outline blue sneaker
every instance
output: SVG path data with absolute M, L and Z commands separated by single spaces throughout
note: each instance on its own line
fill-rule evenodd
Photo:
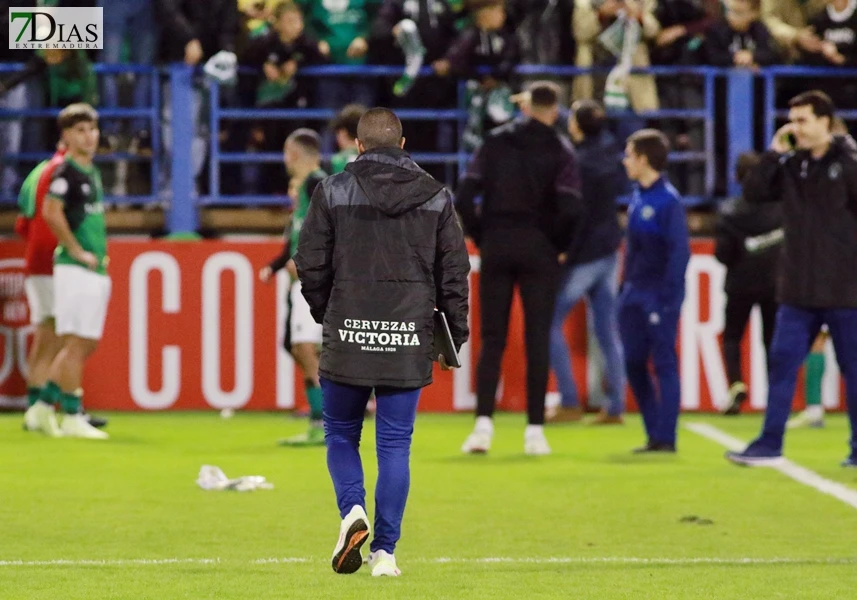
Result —
M 841 466 L 845 468 L 857 468 L 857 456 L 852 456 L 842 462 Z
M 774 450 L 753 442 L 743 452 L 730 451 L 725 454 L 726 459 L 735 464 L 746 466 L 774 466 L 783 462 L 783 457 L 781 451 Z

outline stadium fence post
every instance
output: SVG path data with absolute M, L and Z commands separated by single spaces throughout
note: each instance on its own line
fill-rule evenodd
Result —
M 198 228 L 198 211 L 194 196 L 193 142 L 196 123 L 192 122 L 194 114 L 193 68 L 180 63 L 170 65 L 170 75 L 171 127 L 172 137 L 171 176 L 172 198 L 167 211 L 166 222 L 169 233 L 186 232 L 195 232 Z
M 732 198 L 740 194 L 740 186 L 735 177 L 734 166 L 740 154 L 753 150 L 754 146 L 754 76 L 752 72 L 742 69 L 734 69 L 727 74 L 728 98 L 726 106 L 728 107 L 727 116 L 728 137 L 726 170 L 727 170 L 728 193 Z

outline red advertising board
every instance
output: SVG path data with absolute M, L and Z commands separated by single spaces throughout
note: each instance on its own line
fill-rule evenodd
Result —
M 238 242 L 225 241 L 177 242 L 111 240 L 110 248 L 113 289 L 103 341 L 88 363 L 84 382 L 86 407 L 99 410 L 282 409 L 303 405 L 302 378 L 281 346 L 286 298 L 285 273 L 269 285 L 261 284 L 255 275 L 280 249 L 280 241 Z M 687 293 L 678 340 L 684 410 L 712 411 L 723 404 L 728 388 L 719 344 L 725 301 L 722 289 L 725 270 L 713 257 L 711 241 L 693 242 L 693 254 L 687 273 Z M 0 358 L 0 403 L 24 399 L 25 353 L 29 330 L 21 269 L 24 245 L 6 241 L 0 245 L 0 299 L 2 303 Z M 435 382 L 422 395 L 421 410 L 433 411 L 468 410 L 475 405 L 473 376 L 479 352 L 479 256 L 472 254 L 472 340 L 462 351 L 463 368 L 453 373 L 435 372 Z M 525 367 L 520 303 L 515 302 L 498 400 L 502 410 L 523 410 L 525 403 Z M 585 307 L 580 305 L 567 322 L 574 372 L 583 398 L 600 395 L 599 362 L 587 331 Z M 766 392 L 765 371 L 759 320 L 755 315 L 745 345 L 753 409 L 764 408 Z M 823 397 L 828 408 L 839 408 L 842 396 L 840 375 L 830 352 Z

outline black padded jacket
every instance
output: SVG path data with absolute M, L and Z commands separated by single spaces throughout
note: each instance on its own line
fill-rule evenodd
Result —
M 362 154 L 342 172 L 327 178 L 316 189 L 302 229 L 295 260 L 303 292 L 316 321 L 324 325 L 320 375 L 332 381 L 349 385 L 419 388 L 432 382 L 433 313 L 436 307 L 446 312 L 456 347 L 460 347 L 468 339 L 469 258 L 450 193 L 398 148 L 382 148 Z

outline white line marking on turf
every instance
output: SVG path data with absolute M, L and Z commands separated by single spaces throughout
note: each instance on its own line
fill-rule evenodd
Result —
M 831 496 L 857 509 L 857 491 L 837 482 L 827 479 L 816 473 L 785 458 L 780 463 L 768 466 L 800 483 L 810 487 L 820 492 Z M 685 428 L 701 436 L 720 444 L 729 450 L 738 451 L 743 450 L 748 443 L 735 438 L 716 427 L 705 423 L 689 423 L 684 425 Z
M 811 558 L 779 557 L 763 558 L 741 557 L 729 558 L 721 557 L 670 558 L 618 557 L 528 557 L 524 558 L 506 557 L 458 558 L 440 557 L 438 558 L 416 558 L 407 562 L 425 564 L 567 564 L 633 564 L 659 566 L 708 565 L 763 565 L 799 564 L 806 565 L 850 565 L 857 564 L 857 557 L 849 558 Z M 0 560 L 0 567 L 103 566 L 108 567 L 179 565 L 183 564 L 204 565 L 243 564 L 302 564 L 323 562 L 328 559 L 320 557 L 273 557 L 249 560 L 213 558 L 120 559 L 90 560 L 59 559 L 55 560 Z

